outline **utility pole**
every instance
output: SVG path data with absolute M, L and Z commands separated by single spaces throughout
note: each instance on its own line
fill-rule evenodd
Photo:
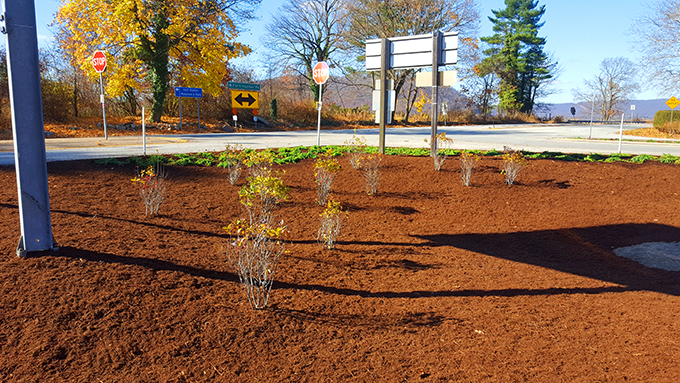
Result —
M 591 100 L 591 113 L 590 126 L 589 139 L 593 138 L 592 137 L 592 128 L 593 120 L 594 108 L 594 104 L 595 94 L 593 93 Z
M 438 65 L 439 61 L 439 49 L 440 31 L 434 31 L 432 35 L 432 84 L 431 119 L 431 156 L 435 157 L 438 152 L 437 142 L 438 116 L 438 96 L 439 74 L 439 69 Z
M 44 125 L 41 94 L 35 6 L 34 1 L 2 0 L 3 13 L 0 20 L 2 32 L 6 37 L 8 76 L 14 143 L 15 164 L 17 180 L 21 235 L 17 249 L 17 256 L 24 257 L 26 253 L 57 249 L 52 236 L 44 131 Z
M 388 46 L 388 42 L 386 38 L 381 38 L 381 55 L 380 78 L 380 99 L 379 111 L 380 115 L 379 124 L 379 150 L 380 154 L 385 154 L 385 137 L 386 129 L 387 113 L 390 113 L 387 107 L 388 103 L 388 84 L 387 75 L 388 57 L 389 51 Z

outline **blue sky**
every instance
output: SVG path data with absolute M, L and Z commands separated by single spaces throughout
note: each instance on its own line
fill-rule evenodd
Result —
M 593 0 L 539 0 L 539 4 L 547 6 L 543 20 L 545 24 L 540 31 L 541 36 L 547 37 L 546 51 L 552 52 L 564 71 L 555 85 L 556 93 L 542 101 L 553 103 L 573 102 L 571 89 L 582 86 L 584 80 L 593 78 L 599 71 L 599 66 L 603 59 L 613 57 L 626 57 L 636 62 L 640 58 L 635 49 L 629 31 L 634 20 L 646 12 L 646 2 L 637 0 L 619 0 L 615 1 Z M 260 64 L 256 52 L 263 50 L 258 35 L 263 32 L 263 26 L 286 0 L 263 0 L 260 8 L 257 13 L 259 19 L 248 24 L 249 31 L 243 34 L 241 40 L 255 49 L 256 54 L 239 63 L 257 68 Z M 53 0 L 35 0 L 40 45 L 50 43 L 51 34 L 47 25 L 51 23 L 60 2 Z M 480 7 L 481 23 L 480 36 L 492 35 L 491 24 L 487 18 L 492 15 L 491 10 L 504 9 L 504 0 L 477 0 Z M 648 89 L 637 95 L 637 99 L 669 98 L 674 95 L 660 94 L 652 89 Z

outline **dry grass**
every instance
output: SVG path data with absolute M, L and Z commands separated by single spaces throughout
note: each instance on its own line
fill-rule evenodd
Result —
M 662 132 L 655 128 L 639 128 L 641 129 L 626 130 L 623 132 L 627 135 L 630 135 L 642 137 L 656 138 L 673 139 L 680 139 L 680 134 L 671 134 Z

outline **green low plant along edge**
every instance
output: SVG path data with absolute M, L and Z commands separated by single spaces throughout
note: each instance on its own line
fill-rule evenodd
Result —
M 94 160 L 96 163 L 109 166 L 113 165 L 117 166 L 134 165 L 143 168 L 156 164 L 161 164 L 185 166 L 226 166 L 228 162 L 227 152 L 219 153 L 204 152 L 193 154 L 179 154 L 167 156 L 155 155 L 140 157 L 131 157 L 124 159 L 110 158 Z M 587 154 L 552 152 L 546 151 L 538 153 L 521 151 L 529 159 L 549 159 L 565 161 L 600 162 L 618 162 L 643 163 L 647 161 L 658 161 L 663 163 L 680 164 L 680 157 L 667 154 L 657 157 L 645 154 L 635 156 L 628 154 L 616 154 L 606 155 L 594 153 Z M 315 158 L 329 151 L 334 156 L 339 156 L 352 150 L 349 146 L 320 146 L 268 149 L 273 155 L 273 161 L 278 164 L 286 164 L 295 163 L 308 158 Z M 385 148 L 386 155 L 430 156 L 430 150 L 426 148 Z M 485 151 L 472 150 L 468 151 L 483 156 L 500 156 L 504 153 L 495 150 Z M 455 156 L 461 154 L 460 150 L 449 149 L 442 152 L 449 156 Z M 368 153 L 378 153 L 378 147 L 365 147 L 364 151 Z M 252 149 L 244 149 L 244 152 L 255 151 Z

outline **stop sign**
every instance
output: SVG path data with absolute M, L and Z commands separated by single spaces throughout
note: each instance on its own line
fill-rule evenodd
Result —
M 319 62 L 314 66 L 313 71 L 313 78 L 316 84 L 323 84 L 328 80 L 329 76 L 329 66 L 325 63 L 327 62 Z
M 106 68 L 106 57 L 103 51 L 96 51 L 93 56 L 92 61 L 93 66 L 96 72 L 100 73 L 104 71 Z

